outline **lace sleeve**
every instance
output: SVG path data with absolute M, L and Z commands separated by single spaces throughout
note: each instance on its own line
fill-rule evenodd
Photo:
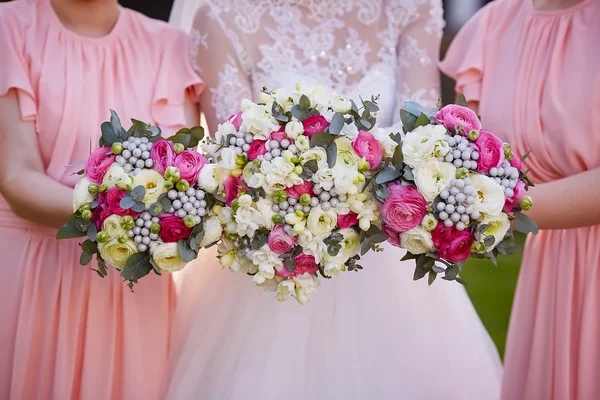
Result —
M 201 96 L 201 108 L 206 120 L 210 132 L 214 132 L 219 124 L 239 110 L 242 99 L 251 97 L 251 83 L 249 70 L 242 65 L 239 52 L 236 46 L 240 46 L 240 42 L 235 40 L 218 13 L 211 5 L 205 4 L 197 11 L 192 28 L 192 45 L 190 53 L 194 67 L 203 79 L 207 88 Z
M 444 24 L 442 2 L 441 0 L 417 0 L 417 5 L 409 23 L 401 32 L 397 47 L 398 61 L 396 102 L 394 117 L 394 124 L 385 130 L 392 132 L 402 132 L 402 126 L 400 121 L 399 112 L 405 101 L 415 101 L 426 107 L 435 107 L 439 99 L 440 93 L 440 76 L 437 68 L 442 34 Z

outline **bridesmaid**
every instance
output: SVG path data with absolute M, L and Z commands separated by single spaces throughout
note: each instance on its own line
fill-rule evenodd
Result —
M 174 295 L 173 283 L 169 276 L 147 278 L 131 294 L 116 272 L 103 279 L 79 263 L 78 241 L 56 241 L 56 229 L 67 220 L 72 210 L 72 189 L 78 177 L 70 175 L 79 168 L 64 168 L 67 164 L 85 159 L 98 142 L 101 123 L 109 118 L 109 107 L 118 110 L 124 122 L 132 117 L 157 124 L 168 132 L 197 121 L 194 103 L 202 83 L 181 56 L 188 49 L 187 36 L 174 28 L 119 6 L 116 0 L 21 0 L 0 5 L 0 53 L 2 57 L 0 80 L 0 278 L 0 399 L 159 399 L 169 344 Z
M 443 72 L 457 79 L 456 90 L 477 106 L 487 127 L 514 145 L 518 154 L 533 150 L 526 163 L 538 185 L 530 191 L 535 204 L 530 213 L 541 229 L 540 234 L 528 238 L 512 313 L 506 352 L 502 398 L 508 400 L 529 399 L 583 400 L 600 398 L 600 255 L 600 209 L 598 203 L 600 189 L 600 52 L 589 50 L 597 48 L 600 35 L 600 2 L 595 0 L 496 0 L 481 10 L 459 33 L 441 65 Z

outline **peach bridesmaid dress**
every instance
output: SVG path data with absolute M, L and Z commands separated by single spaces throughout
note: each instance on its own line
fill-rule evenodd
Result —
M 532 0 L 497 0 L 484 8 L 465 26 L 453 42 L 441 67 L 443 71 L 457 80 L 457 91 L 465 94 L 468 100 L 479 101 L 482 119 L 486 127 L 512 143 L 518 154 L 533 150 L 525 165 L 530 168 L 535 182 L 548 182 L 600 167 L 600 54 L 597 50 L 600 36 L 600 0 L 584 0 L 573 7 L 558 11 L 539 11 L 534 8 Z M 564 230 L 547 230 L 528 238 L 512 313 L 506 352 L 502 398 L 506 400 L 577 400 L 600 399 L 600 225 Z M 556 193 L 556 200 L 560 201 L 560 193 Z
M 130 293 L 116 271 L 110 271 L 108 278 L 102 279 L 88 268 L 79 265 L 79 240 L 57 242 L 54 231 L 18 218 L 11 211 L 5 200 L 0 197 L 0 399 L 29 400 L 44 399 L 160 399 L 168 353 L 174 297 L 174 287 L 170 276 L 149 276 Z M 159 124 L 167 133 L 185 125 L 183 106 L 187 88 L 196 92 L 201 89 L 201 81 L 185 61 L 188 47 L 186 35 L 167 24 L 150 19 L 131 10 L 121 8 L 117 23 L 109 34 L 100 38 L 82 37 L 68 30 L 61 24 L 48 0 L 21 0 L 0 5 L 0 97 L 13 87 L 17 89 L 22 120 L 35 121 L 38 135 L 39 150 L 49 177 L 70 186 L 74 185 L 78 177 L 70 175 L 78 168 L 64 168 L 67 164 L 85 159 L 98 142 L 101 123 L 109 118 L 109 107 L 119 112 L 125 126 L 131 117 Z M 51 201 L 52 193 L 38 193 Z

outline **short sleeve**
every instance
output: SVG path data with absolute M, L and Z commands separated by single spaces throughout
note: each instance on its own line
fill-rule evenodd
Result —
M 457 93 L 463 94 L 468 101 L 480 101 L 482 83 L 484 71 L 485 57 L 484 50 L 489 25 L 492 3 L 481 9 L 466 23 L 453 40 L 445 56 L 444 60 L 439 63 L 439 68 L 443 73 L 456 80 L 456 84 L 455 89 Z
M 160 65 L 152 102 L 152 117 L 159 126 L 165 127 L 178 128 L 186 126 L 184 106 L 187 96 L 197 103 L 204 88 L 204 83 L 194 70 L 187 56 L 190 46 L 188 35 L 178 30 L 170 30 L 167 38 L 163 40 Z
M 11 3 L 0 6 L 0 50 L 2 71 L 0 73 L 0 96 L 5 96 L 10 89 L 16 89 L 17 92 L 22 121 L 35 121 L 37 113 L 36 98 L 32 85 L 30 75 L 30 66 L 27 58 L 25 54 L 25 26 L 20 15 L 16 15 Z

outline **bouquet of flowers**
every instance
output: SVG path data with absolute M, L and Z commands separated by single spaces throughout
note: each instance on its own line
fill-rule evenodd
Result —
M 390 159 L 385 160 L 381 169 L 374 175 L 373 190 L 381 205 L 382 229 L 390 242 L 409 251 L 404 259 L 416 259 L 415 280 L 423 278 L 427 273 L 430 285 L 439 273 L 444 273 L 443 279 L 462 281 L 458 275 L 464 261 L 470 257 L 489 258 L 495 263 L 497 254 L 513 254 L 520 251 L 514 241 L 511 222 L 517 230 L 526 233 L 537 233 L 535 222 L 521 212 L 532 207 L 531 198 L 524 193 L 531 184 L 522 168 L 522 158 L 516 157 L 508 143 L 504 143 L 492 133 L 484 130 L 478 116 L 465 105 L 452 104 L 440 109 L 425 109 L 417 103 L 407 102 L 401 114 L 405 138 L 393 135 L 400 145 Z
M 214 196 L 201 189 L 200 178 L 208 160 L 194 149 L 203 137 L 202 127 L 184 128 L 168 139 L 163 139 L 159 128 L 134 120 L 130 129 L 125 132 L 116 113 L 111 110 L 111 120 L 102 124 L 99 148 L 90 155 L 79 175 L 83 175 L 74 189 L 73 202 L 73 213 L 70 219 L 57 233 L 57 239 L 63 239 L 88 236 L 81 244 L 82 252 L 79 263 L 86 266 L 96 254 L 98 266 L 96 272 L 103 278 L 107 273 L 106 263 L 121 271 L 121 275 L 131 288 L 138 280 L 152 271 L 159 275 L 163 272 L 173 272 L 181 269 L 190 261 L 196 258 L 199 248 L 211 245 L 221 237 L 221 226 L 217 218 L 211 215 L 210 211 L 215 202 Z
M 342 96 L 328 97 L 323 87 L 298 87 L 290 94 L 284 88 L 273 92 L 263 90 L 258 104 L 244 99 L 241 111 L 219 126 L 215 136 L 204 148 L 212 162 L 203 171 L 213 183 L 204 187 L 226 205 L 215 210 L 224 227 L 222 239 L 217 248 L 221 266 L 252 275 L 254 282 L 269 291 L 276 291 L 278 300 L 283 301 L 293 295 L 301 305 L 308 301 L 319 285 L 319 278 L 334 278 L 344 271 L 360 270 L 359 257 L 371 249 L 380 250 L 379 244 L 387 239 L 379 227 L 379 204 L 371 192 L 365 191 L 366 179 L 390 151 L 390 143 L 395 144 L 383 131 L 377 128 L 374 114 L 378 111 L 377 98 L 360 102 L 360 107 L 353 101 Z

